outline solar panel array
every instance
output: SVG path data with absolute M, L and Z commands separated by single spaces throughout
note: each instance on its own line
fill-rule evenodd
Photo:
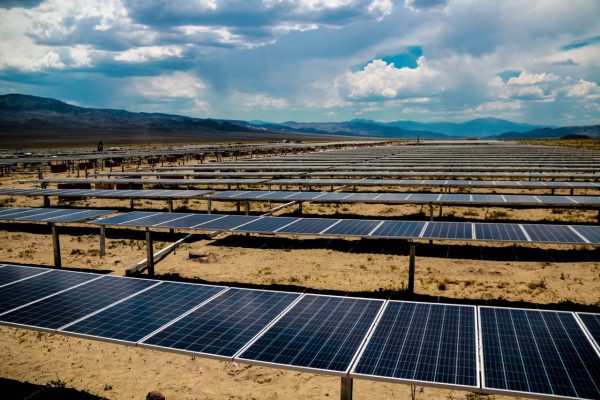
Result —
M 484 188 L 513 188 L 536 189 L 596 189 L 600 188 L 600 182 L 594 182 L 574 181 L 570 182 L 564 181 L 520 181 L 498 180 L 446 180 L 426 179 L 420 180 L 408 179 L 311 179 L 299 178 L 301 179 L 274 179 L 267 182 L 272 185 L 289 186 L 328 186 L 332 185 L 337 186 L 401 186 L 406 187 L 419 186 L 442 187 L 461 187 Z M 185 182 L 193 180 L 185 180 Z
M 113 199 L 118 198 L 155 199 L 179 199 L 199 197 L 213 192 L 210 190 L 158 190 L 154 189 L 138 190 L 113 190 L 91 189 L 42 189 L 36 188 L 30 189 L 10 188 L 8 189 L 0 189 L 0 195 L 21 196 L 47 196 L 74 197 L 78 198 L 82 197 L 109 198 Z
M 551 206 L 570 207 L 600 207 L 600 196 L 559 196 L 537 195 L 483 194 L 407 193 L 362 193 L 302 191 L 262 191 L 258 190 L 250 191 L 230 190 L 209 194 L 205 197 L 212 199 L 236 201 L 240 200 L 265 201 L 287 201 L 338 202 L 356 202 L 390 204 L 443 204 L 468 205 L 531 206 L 547 207 Z
M 104 225 L 154 228 L 163 228 L 202 231 L 214 231 L 279 234 L 402 239 L 517 242 L 595 245 L 600 244 L 600 226 L 533 224 L 498 223 L 449 222 L 401 221 L 321 218 L 309 218 L 207 214 L 152 212 L 133 212 L 111 217 L 98 219 L 89 223 Z
M 563 312 L 394 301 L 270 291 L 159 281 L 0 264 L 0 305 L 0 323 L 139 346 L 241 362 L 351 377 L 490 392 L 510 394 L 573 398 L 598 398 L 600 394 L 600 354 L 578 318 L 590 316 L 597 322 L 600 314 Z
M 84 221 L 115 212 L 111 210 L 72 209 L 42 208 L 0 208 L 0 220 L 15 221 L 20 221 L 62 223 L 71 223 Z

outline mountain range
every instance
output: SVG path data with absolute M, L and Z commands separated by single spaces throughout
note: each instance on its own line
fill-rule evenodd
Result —
M 130 112 L 125 110 L 88 108 L 72 105 L 55 99 L 19 94 L 0 95 L 0 145 L 22 145 L 60 141 L 66 144 L 80 142 L 96 142 L 100 139 L 113 143 L 136 142 L 164 142 L 254 140 L 277 140 L 295 138 L 330 138 L 334 136 L 392 138 L 497 138 L 506 139 L 529 138 L 556 138 L 574 134 L 600 138 L 600 125 L 569 127 L 560 127 L 525 124 L 494 118 L 480 118 L 460 123 L 444 122 L 433 122 L 427 123 L 411 121 L 380 122 L 362 119 L 340 122 L 294 122 L 274 123 L 262 121 L 250 121 L 194 118 L 185 116 L 160 113 Z

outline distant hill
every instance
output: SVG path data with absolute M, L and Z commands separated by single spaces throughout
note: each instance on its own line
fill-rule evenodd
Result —
M 537 129 L 526 132 L 509 132 L 498 135 L 487 137 L 491 139 L 553 139 L 562 138 L 566 136 L 585 136 L 591 138 L 600 138 L 600 125 L 592 125 L 590 126 L 571 126 L 556 128 L 549 128 Z
M 13 147 L 18 146 L 54 144 L 59 140 L 63 145 L 89 143 L 96 143 L 100 140 L 110 143 L 136 143 L 249 140 L 278 140 L 294 138 L 315 138 L 315 135 L 304 135 L 297 133 L 291 136 L 261 128 L 251 127 L 243 121 L 233 121 L 214 119 L 205 119 L 159 113 L 130 112 L 125 110 L 88 108 L 71 105 L 55 99 L 19 94 L 0 95 L 0 145 Z M 322 135 L 316 137 L 321 139 Z
M 479 118 L 459 123 L 443 122 L 426 123 L 410 121 L 398 121 L 386 123 L 380 123 L 380 125 L 398 127 L 411 130 L 428 131 L 440 133 L 451 136 L 470 137 L 482 137 L 500 134 L 507 132 L 524 132 L 544 128 L 553 128 L 553 126 L 534 125 L 514 122 L 502 119 L 492 118 Z
M 88 108 L 76 106 L 55 99 L 19 94 L 0 95 L 0 146 L 23 146 L 48 143 L 66 145 L 70 144 L 95 143 L 101 140 L 107 143 L 134 143 L 259 140 L 306 139 L 332 139 L 341 137 L 403 139 L 463 138 L 467 137 L 508 139 L 527 138 L 559 138 L 566 135 L 586 135 L 592 137 L 600 137 L 599 126 L 564 127 L 560 128 L 519 123 L 493 118 L 480 118 L 460 123 L 446 122 L 425 123 L 412 121 L 381 122 L 359 119 L 341 122 L 294 122 L 274 123 L 258 120 L 250 121 L 194 118 L 185 116 L 160 113 L 130 112 L 125 110 Z

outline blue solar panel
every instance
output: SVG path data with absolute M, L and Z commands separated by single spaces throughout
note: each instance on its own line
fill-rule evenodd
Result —
M 73 213 L 73 210 L 55 209 L 39 208 L 41 209 L 33 209 L 29 212 L 21 215 L 10 218 L 14 220 L 25 221 L 43 221 L 47 219 L 51 219 L 57 217 L 66 216 Z
M 12 265 L 4 265 L 0 270 L 0 286 L 1 286 L 20 280 L 51 271 L 52 270 L 47 269 L 28 267 Z
M 519 241 L 528 242 L 527 238 L 520 227 L 516 224 L 486 223 L 474 223 L 475 229 L 475 236 L 477 240 L 494 241 Z
M 170 221 L 175 220 L 178 218 L 188 216 L 192 214 L 174 213 L 156 213 L 158 214 L 149 216 L 130 222 L 124 222 L 119 225 L 126 226 L 136 226 L 151 227 L 155 225 L 166 223 Z
M 330 228 L 323 234 L 329 235 L 352 236 L 366 236 L 378 226 L 382 222 L 375 220 L 342 220 Z
M 301 218 L 297 222 L 290 225 L 278 231 L 279 233 L 302 234 L 317 234 L 334 224 L 337 220 L 333 219 L 307 218 L 309 219 Z
M 582 322 L 592 338 L 595 343 L 596 347 L 600 350 L 600 314 L 596 313 L 577 313 L 578 316 Z
M 517 203 L 534 204 L 540 204 L 540 207 L 542 203 L 536 200 L 534 196 L 530 195 L 504 195 L 504 199 L 505 198 L 507 203 L 512 203 L 519 204 Z
M 2 320 L 8 323 L 36 327 L 46 329 L 57 329 L 117 301 L 151 286 L 157 283 L 156 281 L 141 279 L 106 276 L 102 276 L 101 278 L 82 286 L 71 289 L 3 315 Z
M 113 212 L 109 210 L 71 210 L 71 213 L 67 213 L 58 217 L 54 216 L 44 219 L 44 221 L 55 222 L 60 222 L 65 223 L 81 221 L 98 217 Z
M 191 228 L 198 225 L 221 218 L 223 218 L 223 215 L 213 214 L 193 214 L 183 217 L 160 223 L 155 226 L 160 227 L 177 229 L 179 228 L 183 229 L 187 228 Z
M 500 195 L 489 195 L 473 194 L 472 197 L 474 203 L 503 203 L 504 201 Z
M 211 356 L 230 359 L 284 310 L 298 298 L 301 294 L 281 292 L 239 289 L 230 289 L 224 293 L 143 341 L 144 345 L 192 353 L 199 353 Z
M 466 194 L 443 194 L 441 198 L 442 201 L 447 202 L 457 202 L 466 203 L 470 202 L 470 195 Z
M 323 192 L 299 192 L 287 198 L 290 200 L 308 200 L 313 199 L 321 194 Z
M 117 225 L 126 222 L 156 214 L 158 213 L 153 212 L 147 212 L 136 211 L 128 213 L 106 218 L 104 218 L 89 222 L 92 223 L 107 225 Z
M 40 299 L 44 297 L 72 287 L 99 277 L 98 275 L 57 270 L 51 270 L 50 272 L 39 275 L 26 280 L 7 285 L 0 288 L 0 314 Z
M 472 223 L 454 222 L 430 222 L 425 230 L 422 238 L 439 239 L 453 239 L 457 240 L 463 239 L 468 240 L 472 239 Z
M 411 201 L 418 202 L 432 202 L 437 201 L 437 200 L 440 196 L 441 195 L 437 194 L 417 193 L 411 196 L 409 200 Z
M 353 371 L 353 375 L 367 376 L 405 382 L 426 382 L 471 388 L 479 388 L 475 307 L 469 306 L 434 304 L 390 301 L 370 338 Z
M 234 231 L 249 232 L 268 233 L 272 233 L 276 230 L 285 226 L 297 220 L 297 218 L 287 217 L 263 217 L 248 224 L 234 230 Z
M 158 285 L 137 295 L 67 327 L 64 331 L 77 334 L 130 342 L 137 342 L 172 320 L 204 302 L 225 288 L 218 286 L 196 285 L 168 282 L 163 282 Z
M 403 201 L 409 199 L 410 194 L 400 193 L 383 193 L 379 198 L 378 196 L 378 200 L 383 201 Z
M 600 226 L 573 226 L 574 229 L 583 236 L 591 243 L 596 244 L 600 244 Z
M 306 295 L 297 303 L 280 319 L 265 332 L 236 359 L 260 364 L 322 371 L 335 374 L 344 374 L 348 371 L 355 356 L 362 344 L 383 303 L 383 301 L 351 298 L 311 295 Z
M 27 213 L 35 213 L 35 209 L 25 208 L 6 208 L 1 211 L 0 212 L 0 219 L 10 219 L 10 217 L 18 215 L 23 215 Z
M 483 366 L 483 391 L 495 391 L 500 393 L 535 394 L 558 397 L 600 399 L 600 357 L 580 327 L 572 313 L 487 307 L 479 307 L 480 318 L 481 346 Z
M 417 238 L 422 230 L 426 222 L 416 221 L 385 221 L 380 227 L 376 229 L 372 236 L 375 237 L 406 238 Z
M 228 215 L 228 216 L 205 223 L 198 227 L 202 229 L 229 230 L 238 227 L 242 225 L 259 219 L 261 217 Z
M 584 244 L 586 242 L 566 225 L 546 225 L 522 224 L 523 227 L 531 239 L 535 242 L 562 243 Z

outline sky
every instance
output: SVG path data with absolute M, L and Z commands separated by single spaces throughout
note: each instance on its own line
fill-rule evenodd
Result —
M 600 124 L 600 0 L 365 0 L 77 0 L 1 0 L 0 5 L 0 94 L 19 93 L 55 98 L 80 106 L 182 114 L 196 117 L 273 121 L 338 121 L 354 119 L 436 121 L 462 121 L 486 116 L 522 122 L 565 126 Z

